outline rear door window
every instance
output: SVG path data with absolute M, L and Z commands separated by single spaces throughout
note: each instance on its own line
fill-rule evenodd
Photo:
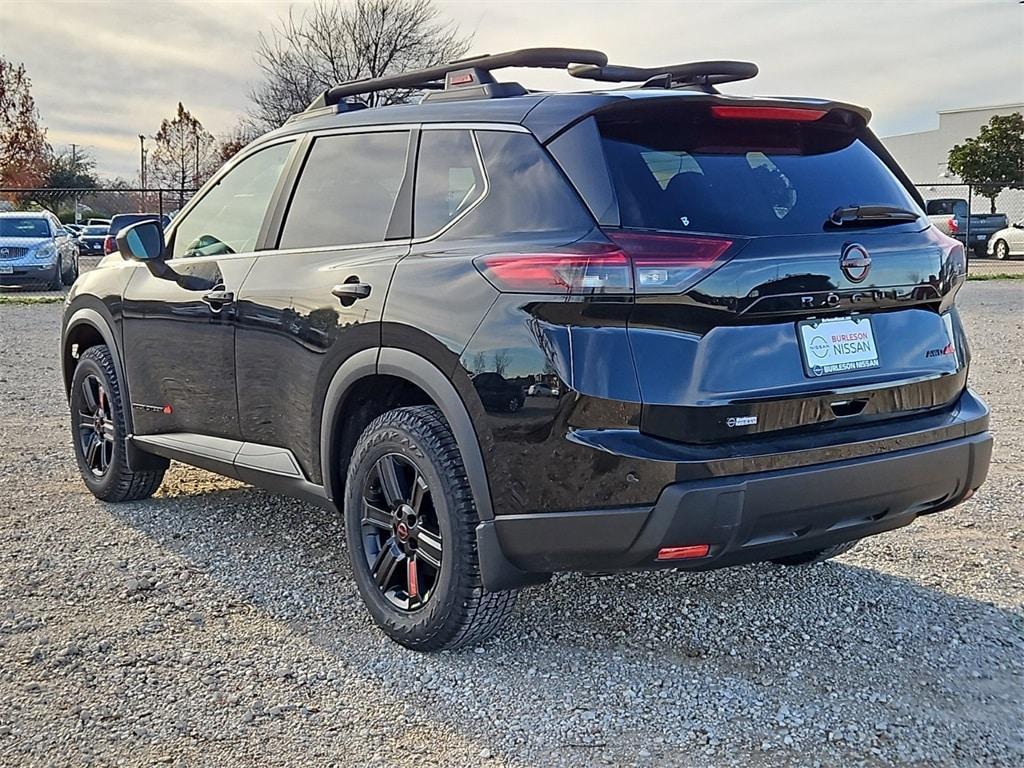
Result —
M 343 134 L 319 137 L 314 142 L 302 170 L 285 219 L 279 245 L 281 249 L 376 243 L 384 241 L 405 174 L 409 136 L 409 131 L 389 131 L 376 133 Z
M 756 236 L 820 233 L 828 217 L 838 207 L 880 204 L 921 212 L 911 196 L 880 158 L 861 140 L 857 130 L 824 117 L 814 123 L 765 120 L 719 119 L 712 116 L 706 107 L 694 106 L 629 110 L 628 116 L 607 116 L 599 121 L 602 142 L 619 205 L 622 226 L 685 232 L 701 232 Z

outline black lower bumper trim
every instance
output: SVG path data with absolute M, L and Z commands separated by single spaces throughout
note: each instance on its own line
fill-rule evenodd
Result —
M 988 432 L 908 450 L 826 464 L 731 477 L 674 483 L 665 487 L 654 507 L 500 516 L 493 521 L 496 542 L 504 558 L 518 571 L 529 573 L 581 570 L 651 569 L 661 567 L 708 569 L 771 559 L 880 533 L 909 524 L 918 516 L 955 506 L 982 484 L 988 472 L 992 441 Z M 659 548 L 709 543 L 709 556 L 693 560 L 656 561 Z

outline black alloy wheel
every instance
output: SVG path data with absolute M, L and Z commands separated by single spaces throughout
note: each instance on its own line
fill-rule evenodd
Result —
M 113 459 L 116 436 L 116 428 L 111 409 L 109 396 L 103 382 L 95 375 L 88 375 L 81 382 L 82 397 L 80 410 L 77 415 L 77 431 L 79 446 L 87 468 L 97 479 L 105 475 Z
M 411 459 L 398 453 L 388 453 L 379 458 L 367 476 L 362 493 L 362 524 L 363 552 L 377 587 L 388 602 L 397 609 L 408 612 L 419 610 L 429 601 L 439 578 L 443 554 L 442 536 L 430 488 L 423 474 Z

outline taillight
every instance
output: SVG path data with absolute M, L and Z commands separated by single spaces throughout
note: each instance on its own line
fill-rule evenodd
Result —
M 724 262 L 723 257 L 732 244 L 731 240 L 699 236 L 644 233 L 622 230 L 609 230 L 604 233 L 628 255 L 632 261 L 635 287 L 638 294 L 664 293 L 682 293 Z
M 503 292 L 572 295 L 682 293 L 722 264 L 732 240 L 699 236 L 642 233 L 623 230 L 611 230 L 604 233 L 614 244 L 578 244 L 551 252 L 535 253 L 498 254 L 478 257 L 474 263 L 489 282 Z
M 827 111 L 818 109 L 790 107 L 732 106 L 714 105 L 710 107 L 712 115 L 718 118 L 733 119 L 773 120 L 780 121 L 803 122 L 815 121 L 826 115 Z
M 104 241 L 103 246 L 103 250 L 105 255 L 113 253 L 116 249 L 116 243 L 114 235 L 107 235 Z
M 631 264 L 627 255 L 613 246 L 596 244 L 592 246 L 541 253 L 500 254 L 478 257 L 474 262 L 488 281 L 501 291 L 517 293 L 567 294 L 632 294 Z
M 947 225 L 951 234 L 955 234 L 959 232 L 959 226 L 955 218 L 951 217 L 947 222 Z

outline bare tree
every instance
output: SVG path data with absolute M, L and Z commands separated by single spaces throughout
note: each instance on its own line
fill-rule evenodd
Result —
M 432 66 L 463 57 L 471 43 L 472 35 L 462 35 L 456 23 L 443 20 L 431 0 L 358 0 L 344 5 L 318 0 L 310 8 L 297 14 L 293 8 L 268 35 L 260 34 L 255 58 L 265 78 L 249 95 L 253 103 L 248 117 L 253 126 L 266 130 L 279 126 L 291 115 L 304 109 L 320 93 L 338 83 Z M 407 89 L 366 95 L 362 100 L 370 106 L 406 101 L 416 93 Z
M 190 112 L 179 101 L 174 119 L 164 119 L 155 137 L 156 145 L 150 158 L 150 186 L 161 186 L 179 190 L 182 198 L 186 189 L 200 186 L 217 167 L 216 140 Z
M 0 56 L 0 187 L 9 186 L 33 187 L 43 184 L 49 170 L 51 151 L 46 141 L 46 130 L 41 126 L 38 112 L 31 94 L 31 82 L 22 64 L 15 65 Z

